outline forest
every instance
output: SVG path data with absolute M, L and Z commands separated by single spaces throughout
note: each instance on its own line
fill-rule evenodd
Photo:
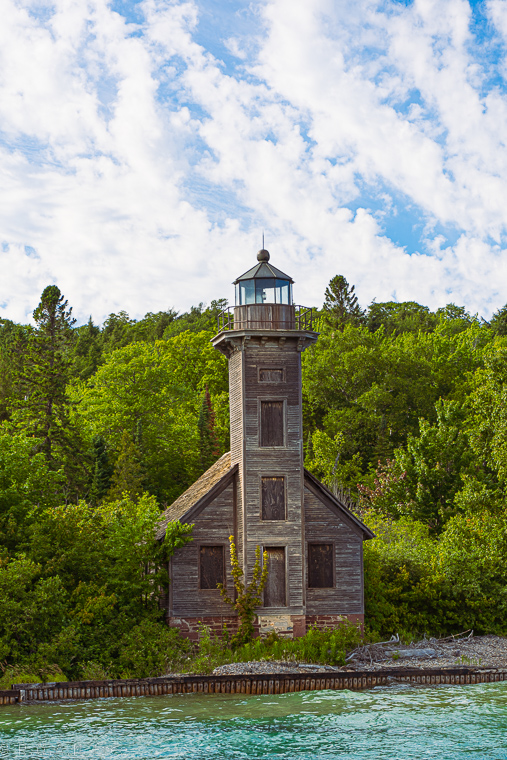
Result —
M 109 316 L 101 327 L 90 321 L 77 327 L 71 308 L 56 285 L 47 286 L 33 312 L 33 324 L 22 325 L 0 318 L 0 682 L 154 675 L 190 658 L 189 646 L 163 623 L 157 599 L 167 585 L 166 558 L 191 538 L 191 527 L 171 524 L 161 545 L 152 538 L 160 513 L 229 447 L 227 360 L 211 346 L 219 312 L 228 304 L 223 298 L 181 314 L 171 309 L 134 320 L 124 311 Z M 479 633 L 507 633 L 507 305 L 495 313 L 489 322 L 452 303 L 435 311 L 415 302 L 359 304 L 354 288 L 339 274 L 332 279 L 316 312 L 319 341 L 302 355 L 305 466 L 335 492 L 375 531 L 376 538 L 365 543 L 366 635 L 374 640 L 397 632 L 406 637 L 423 634 L 444 635 L 472 628 Z

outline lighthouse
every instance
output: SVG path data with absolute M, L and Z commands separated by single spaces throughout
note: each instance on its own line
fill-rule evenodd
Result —
M 303 443 L 301 354 L 319 338 L 313 327 L 312 310 L 293 303 L 293 279 L 272 265 L 269 252 L 263 248 L 257 255 L 257 264 L 235 280 L 235 304 L 220 315 L 217 334 L 211 343 L 229 359 L 230 424 L 231 449 L 165 511 L 159 534 L 161 538 L 170 519 L 194 524 L 193 542 L 179 549 L 169 563 L 170 584 L 166 605 L 168 623 L 195 639 L 200 620 L 217 631 L 225 624 L 233 628 L 238 623 L 221 597 L 216 585 L 221 582 L 233 589 L 227 537 L 233 535 L 247 583 L 252 574 L 257 545 L 268 555 L 269 571 L 257 622 L 259 633 L 274 630 L 285 635 L 302 636 L 310 625 L 337 625 L 345 618 L 362 624 L 364 617 L 362 542 L 374 534 L 320 482 L 304 468 Z

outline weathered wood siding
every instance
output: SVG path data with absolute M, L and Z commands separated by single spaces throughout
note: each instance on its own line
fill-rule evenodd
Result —
M 284 330 L 296 328 L 295 308 L 293 305 L 281 304 L 248 304 L 234 307 L 234 330 L 255 329 L 265 329 L 269 330 L 278 329 Z
M 230 406 L 231 465 L 238 464 L 239 470 L 237 482 L 236 505 L 236 536 L 238 557 L 243 558 L 244 511 L 242 494 L 244 474 L 243 470 L 244 446 L 243 426 L 244 422 L 244 392 L 243 371 L 244 355 L 242 351 L 236 349 L 229 358 L 229 384 Z
M 171 560 L 171 579 L 170 596 L 172 607 L 167 611 L 170 617 L 191 617 L 211 615 L 231 615 L 231 609 L 221 598 L 219 590 L 199 589 L 200 546 L 223 545 L 225 558 L 226 583 L 229 590 L 233 589 L 230 560 L 228 536 L 233 535 L 234 525 L 234 483 L 232 483 L 194 519 L 193 541 L 177 551 Z
M 306 588 L 306 611 L 308 615 L 363 613 L 362 548 L 362 536 L 316 497 L 307 487 L 304 492 L 306 545 L 310 543 L 334 543 L 335 587 L 331 589 L 321 588 Z
M 250 578 L 255 558 L 255 546 L 285 548 L 287 587 L 286 606 L 282 611 L 297 614 L 303 612 L 304 596 L 303 586 L 302 519 L 302 424 L 301 401 L 301 356 L 295 337 L 288 336 L 283 340 L 277 335 L 249 339 L 244 351 L 244 376 L 243 380 L 245 437 L 243 469 L 245 486 L 244 511 L 247 530 L 247 571 Z M 286 520 L 262 520 L 262 477 L 283 477 L 286 491 Z M 261 410 L 263 401 L 283 403 L 283 446 L 261 446 Z

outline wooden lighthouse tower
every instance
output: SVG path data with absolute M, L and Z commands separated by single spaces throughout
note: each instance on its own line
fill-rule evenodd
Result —
M 258 264 L 236 280 L 236 305 L 221 315 L 218 333 L 212 344 L 229 358 L 231 449 L 166 511 L 160 537 L 169 519 L 194 523 L 194 541 L 177 552 L 170 565 L 171 586 L 167 604 L 168 622 L 194 638 L 199 620 L 217 628 L 225 622 L 234 626 L 235 621 L 216 588 L 218 582 L 232 585 L 227 536 L 234 535 L 247 581 L 252 571 L 257 545 L 269 556 L 269 573 L 259 617 L 259 631 L 275 630 L 291 635 L 303 635 L 309 623 L 324 625 L 338 623 L 344 618 L 363 621 L 362 541 L 373 536 L 369 529 L 303 467 L 301 353 L 319 337 L 312 327 L 312 311 L 293 305 L 292 279 L 271 265 L 269 253 L 263 249 L 257 255 Z

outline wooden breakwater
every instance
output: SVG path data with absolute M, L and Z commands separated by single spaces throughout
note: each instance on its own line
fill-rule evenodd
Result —
M 376 671 L 342 671 L 307 674 L 303 673 L 230 675 L 199 675 L 167 676 L 158 678 L 65 682 L 30 684 L 14 684 L 10 690 L 0 691 L 0 705 L 95 699 L 100 698 L 146 696 L 195 693 L 206 694 L 245 694 L 249 695 L 274 694 L 330 689 L 341 690 L 345 689 L 359 690 L 392 684 L 396 682 L 418 685 L 459 685 L 507 681 L 507 670 L 462 667 L 438 669 L 394 668 Z

